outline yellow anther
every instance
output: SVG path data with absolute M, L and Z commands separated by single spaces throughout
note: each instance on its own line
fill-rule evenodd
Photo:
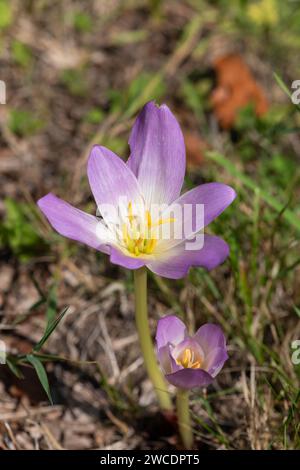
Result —
M 124 224 L 122 226 L 122 233 L 123 239 L 126 245 L 128 242 L 128 231 L 127 226 L 128 225 Z
M 191 350 L 188 347 L 184 352 L 182 361 L 182 365 L 187 368 L 192 361 L 193 354 Z
M 197 361 L 193 363 L 190 367 L 194 369 L 200 368 L 201 366 L 201 361 Z
M 188 368 L 197 369 L 201 367 L 202 361 L 198 354 L 198 356 L 196 360 L 195 359 L 195 353 L 192 349 L 188 348 L 186 348 L 179 356 L 176 360 L 176 364 L 183 366 L 184 368 Z
M 131 225 L 134 219 L 134 217 L 132 207 L 132 202 L 130 201 L 128 205 L 128 216 L 130 223 Z
M 151 254 L 153 251 L 157 242 L 157 240 L 153 239 L 151 239 L 147 242 L 146 247 L 146 254 Z
M 122 230 L 121 241 L 124 247 L 133 255 L 137 257 L 144 254 L 148 255 L 152 254 L 156 246 L 159 237 L 156 229 L 152 233 L 152 227 L 157 227 L 163 224 L 174 222 L 174 218 L 159 219 L 156 223 L 153 224 L 151 214 L 149 210 L 144 211 L 144 220 L 134 214 L 133 205 L 131 201 L 129 201 L 127 209 L 127 219 L 129 220 L 122 225 Z
M 147 226 L 150 227 L 151 227 L 152 222 L 151 215 L 149 210 L 147 210 L 146 213 Z

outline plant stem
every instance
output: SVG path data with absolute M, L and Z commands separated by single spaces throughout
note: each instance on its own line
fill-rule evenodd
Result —
M 179 431 L 183 444 L 186 449 L 192 449 L 193 445 L 193 430 L 191 424 L 189 404 L 189 392 L 186 390 L 178 389 L 177 392 L 176 404 L 177 408 L 177 415 Z
M 145 266 L 134 271 L 135 304 L 135 310 L 136 324 L 141 348 L 145 364 L 149 377 L 152 382 L 155 389 L 160 406 L 162 410 L 172 410 L 172 405 L 165 381 L 158 366 L 156 357 L 154 351 L 148 320 L 147 307 L 147 272 Z

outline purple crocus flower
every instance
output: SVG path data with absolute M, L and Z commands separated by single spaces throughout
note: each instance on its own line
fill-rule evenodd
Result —
M 235 197 L 235 191 L 230 187 L 221 183 L 210 183 L 199 186 L 180 196 L 181 189 L 183 184 L 186 164 L 184 140 L 177 120 L 166 105 L 158 106 L 153 102 L 148 102 L 138 116 L 131 133 L 129 144 L 131 152 L 127 163 L 103 146 L 94 146 L 91 151 L 88 162 L 87 170 L 90 186 L 98 207 L 100 217 L 88 214 L 74 207 L 50 193 L 39 200 L 38 205 L 56 231 L 64 236 L 90 246 L 109 255 L 111 262 L 130 269 L 135 269 L 145 266 L 158 275 L 174 279 L 184 277 L 191 266 L 201 266 L 209 270 L 223 262 L 229 253 L 228 245 L 219 237 L 211 235 L 204 235 L 204 243 L 197 249 L 186 249 L 186 242 L 194 237 L 229 205 Z M 201 204 L 204 208 L 204 217 L 198 217 L 194 210 L 189 211 L 179 218 L 171 217 L 173 208 L 195 207 Z M 160 236 L 160 228 L 170 225 L 172 234 L 166 238 Z M 166 208 L 160 212 L 159 218 L 153 207 L 158 205 Z M 186 230 L 179 236 L 174 236 L 183 226 Z M 120 200 L 125 201 L 122 211 L 119 210 Z
M 228 358 L 226 347 L 226 341 L 223 333 L 221 329 L 218 325 L 210 324 L 205 324 L 201 326 L 193 336 L 189 336 L 185 325 L 179 318 L 173 315 L 162 317 L 158 323 L 156 337 L 157 351 L 159 362 L 167 380 L 175 386 L 184 389 L 189 389 L 208 386 L 219 372 Z

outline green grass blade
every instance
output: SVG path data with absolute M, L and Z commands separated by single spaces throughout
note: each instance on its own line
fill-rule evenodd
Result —
M 49 324 L 48 325 L 44 334 L 40 341 L 37 344 L 33 349 L 35 351 L 39 351 L 50 336 L 56 328 L 65 315 L 68 309 L 68 307 L 67 307 L 58 315 L 59 316 L 55 319 Z
M 26 356 L 26 357 L 29 363 L 34 367 L 40 382 L 43 388 L 46 393 L 49 400 L 51 404 L 53 404 L 47 374 L 45 369 L 42 363 L 36 356 L 30 354 Z
M 248 188 L 255 192 L 259 192 L 260 198 L 264 200 L 267 204 L 277 212 L 281 214 L 282 218 L 286 220 L 288 223 L 299 231 L 300 231 L 300 220 L 294 212 L 287 208 L 285 208 L 283 204 L 267 192 L 261 188 L 249 177 L 244 173 L 236 168 L 236 166 L 227 158 L 225 156 L 213 151 L 206 152 L 206 156 L 224 168 L 229 173 L 240 181 Z

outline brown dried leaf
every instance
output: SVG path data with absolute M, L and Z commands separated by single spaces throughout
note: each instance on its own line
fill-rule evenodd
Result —
M 211 102 L 216 116 L 221 126 L 226 129 L 233 127 L 237 116 L 240 109 L 250 104 L 254 105 L 255 111 L 258 116 L 263 115 L 268 109 L 268 101 L 262 89 L 253 76 L 249 68 L 240 55 L 231 54 L 222 57 L 215 60 L 214 65 L 217 77 L 217 86 L 212 93 L 211 98 Z

